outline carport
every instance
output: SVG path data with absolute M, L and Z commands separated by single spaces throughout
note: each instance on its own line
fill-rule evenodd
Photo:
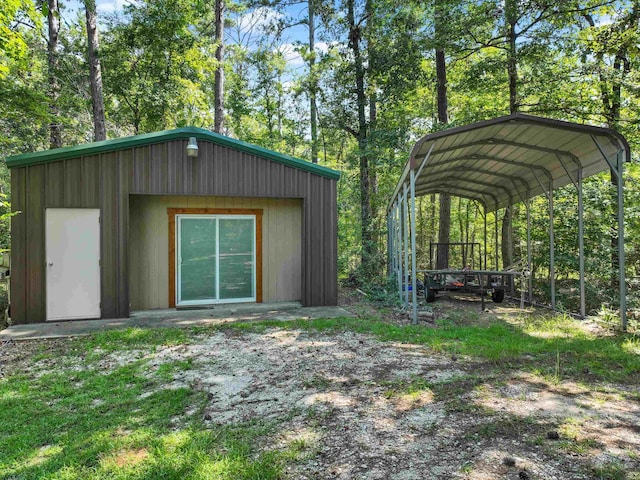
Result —
M 431 194 L 447 194 L 476 201 L 484 210 L 485 269 L 486 267 L 487 214 L 493 211 L 497 231 L 499 210 L 522 202 L 526 208 L 527 222 L 526 268 L 531 269 L 531 232 L 530 199 L 544 194 L 548 200 L 549 224 L 549 277 L 552 309 L 556 307 L 554 259 L 554 231 L 553 202 L 555 189 L 572 184 L 578 195 L 578 229 L 580 316 L 585 317 L 585 286 L 583 196 L 582 187 L 583 179 L 609 169 L 617 185 L 617 212 L 619 295 L 622 328 L 626 329 L 626 297 L 624 249 L 623 164 L 630 159 L 630 147 L 622 135 L 610 129 L 517 113 L 426 135 L 416 142 L 387 208 L 389 274 L 396 277 L 400 299 L 407 309 L 411 302 L 413 322 L 417 323 L 416 197 Z M 532 284 L 529 276 L 528 299 L 532 303 Z

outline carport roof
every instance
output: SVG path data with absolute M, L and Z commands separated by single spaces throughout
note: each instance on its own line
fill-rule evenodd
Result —
M 238 140 L 203 129 L 195 127 L 185 127 L 177 129 L 143 134 L 133 136 L 102 141 L 12 156 L 6 159 L 7 166 L 11 168 L 46 163 L 70 158 L 74 158 L 135 147 L 166 142 L 168 141 L 193 137 L 241 151 L 295 168 L 307 171 L 318 175 L 337 180 L 341 177 L 341 173 L 335 170 Z
M 423 136 L 414 146 L 390 203 L 390 209 L 413 168 L 416 172 L 415 187 L 417 196 L 435 193 L 446 194 L 476 200 L 485 205 L 488 211 L 493 211 L 541 194 L 553 187 L 557 188 L 576 181 L 578 172 L 581 166 L 583 178 L 615 167 L 617 155 L 622 154 L 624 162 L 630 159 L 629 145 L 623 136 L 611 129 L 579 124 L 518 113 L 468 125 L 445 130 Z

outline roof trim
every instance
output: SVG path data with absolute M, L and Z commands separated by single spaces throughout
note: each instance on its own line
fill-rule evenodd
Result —
M 176 129 L 149 133 L 133 136 L 90 143 L 37 152 L 23 154 L 7 157 L 6 164 L 11 168 L 42 164 L 67 159 L 159 143 L 192 137 L 235 149 L 291 167 L 300 169 L 321 176 L 336 180 L 341 177 L 341 172 L 300 159 L 277 152 L 196 127 L 183 127 Z

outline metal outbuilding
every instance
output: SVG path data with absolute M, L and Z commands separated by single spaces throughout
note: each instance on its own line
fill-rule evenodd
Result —
M 416 298 L 415 197 L 435 193 L 461 197 L 479 202 L 485 209 L 485 244 L 486 240 L 486 214 L 520 202 L 524 203 L 527 213 L 527 265 L 531 266 L 530 216 L 529 199 L 542 194 L 547 196 L 549 205 L 550 273 L 551 303 L 555 309 L 555 296 L 553 190 L 573 183 L 578 194 L 578 233 L 580 292 L 580 315 L 585 316 L 585 292 L 582 183 L 584 178 L 605 171 L 611 171 L 617 182 L 617 216 L 620 306 L 622 326 L 626 329 L 626 298 L 624 244 L 623 166 L 630 158 L 630 147 L 622 135 L 610 129 L 516 113 L 498 118 L 428 134 L 415 143 L 388 207 L 389 271 L 397 276 L 400 297 L 409 305 L 409 289 L 402 286 L 412 284 L 413 316 L 415 322 L 417 303 Z M 531 282 L 529 278 L 529 300 L 532 301 Z
M 269 302 L 298 300 L 305 306 L 335 305 L 337 301 L 337 171 L 194 127 L 190 127 L 15 156 L 7 159 L 12 184 L 12 223 L 11 318 L 15 324 L 79 318 L 127 318 L 132 310 L 205 306 L 233 302 Z

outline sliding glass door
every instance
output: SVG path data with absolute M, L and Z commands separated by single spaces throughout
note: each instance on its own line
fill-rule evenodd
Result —
M 177 269 L 176 288 L 177 306 L 256 301 L 256 223 L 254 215 L 205 215 L 176 215 L 176 255 Z

